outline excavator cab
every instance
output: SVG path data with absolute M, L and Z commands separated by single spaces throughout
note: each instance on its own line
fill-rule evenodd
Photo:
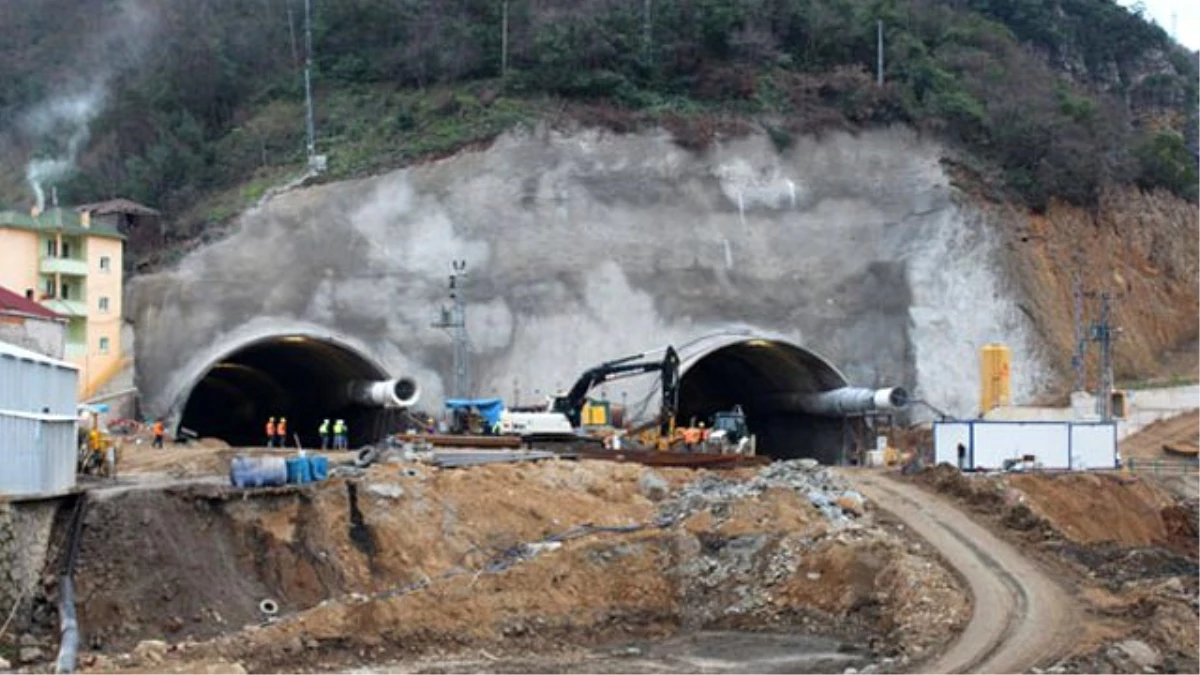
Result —
M 709 438 L 709 446 L 722 454 L 733 453 L 740 454 L 754 454 L 755 439 L 750 432 L 744 411 L 740 406 L 735 406 L 732 410 L 716 412 L 713 418 L 712 429 Z

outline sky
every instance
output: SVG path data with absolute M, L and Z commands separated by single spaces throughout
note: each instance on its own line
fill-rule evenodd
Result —
M 1175 39 L 1191 50 L 1200 50 L 1200 0 L 1139 0 L 1145 8 L 1145 15 L 1171 34 L 1174 15 Z M 1121 5 L 1131 7 L 1138 3 L 1134 0 L 1118 0 Z

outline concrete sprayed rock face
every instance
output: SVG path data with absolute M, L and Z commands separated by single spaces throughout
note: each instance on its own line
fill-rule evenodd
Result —
M 902 129 L 801 140 L 782 155 L 761 135 L 724 143 L 700 154 L 681 149 L 662 133 L 620 136 L 593 131 L 565 134 L 542 130 L 504 135 L 488 149 L 376 177 L 291 191 L 244 215 L 235 234 L 186 258 L 176 270 L 134 280 L 128 303 L 137 327 L 139 383 L 150 414 L 179 413 L 194 382 L 221 357 L 256 339 L 290 333 L 327 337 L 369 355 L 391 373 L 414 375 L 421 383 L 426 406 L 436 409 L 446 389 L 452 348 L 448 336 L 430 327 L 445 296 L 450 259 L 466 259 L 475 394 L 510 397 L 517 388 L 525 399 L 569 386 L 582 370 L 598 362 L 734 326 L 784 337 L 830 358 L 855 385 L 909 385 L 917 395 L 954 412 L 971 412 L 976 395 L 977 349 L 988 341 L 1004 341 L 1014 349 L 1014 395 L 1030 394 L 1042 373 L 1028 320 L 1018 309 L 1001 271 L 999 237 L 979 213 L 959 204 L 939 163 L 940 148 Z M 609 396 L 640 395 L 637 382 L 609 387 Z

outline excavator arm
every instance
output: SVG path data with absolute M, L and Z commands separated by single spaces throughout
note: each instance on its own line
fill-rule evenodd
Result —
M 662 361 L 635 361 L 644 357 L 645 353 L 603 363 L 585 372 L 565 395 L 556 399 L 553 410 L 566 416 L 574 428 L 580 425 L 582 409 L 589 391 L 604 382 L 651 372 L 660 372 L 663 385 L 662 395 L 662 427 L 667 435 L 673 430 L 675 413 L 678 402 L 679 376 L 679 358 L 673 347 L 668 346 Z

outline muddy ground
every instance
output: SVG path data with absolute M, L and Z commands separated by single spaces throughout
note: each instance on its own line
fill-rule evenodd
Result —
M 1197 672 L 1200 667 L 1200 618 L 1197 520 L 1200 507 L 1195 500 L 1182 499 L 1150 479 L 1116 474 L 1092 473 L 963 474 L 950 465 L 941 465 L 911 477 L 924 488 L 953 498 L 991 528 L 1058 573 L 1060 581 L 1080 599 L 1087 612 L 1075 654 L 1058 665 L 1059 672 Z
M 883 671 L 911 668 L 941 648 L 968 619 L 971 607 L 960 583 L 928 549 L 818 466 L 795 462 L 722 472 L 557 460 L 442 470 L 410 463 L 380 465 L 304 487 L 238 490 L 214 483 L 96 492 L 87 514 L 76 576 L 85 671 L 271 671 L 374 670 L 727 671 L 736 661 L 766 670 Z M 722 661 L 709 652 L 724 640 L 731 656 Z M 49 607 L 57 590 L 49 582 L 43 601 Z M 261 601 L 276 602 L 277 614 L 264 614 Z M 51 615 L 42 627 L 48 644 L 54 626 Z

